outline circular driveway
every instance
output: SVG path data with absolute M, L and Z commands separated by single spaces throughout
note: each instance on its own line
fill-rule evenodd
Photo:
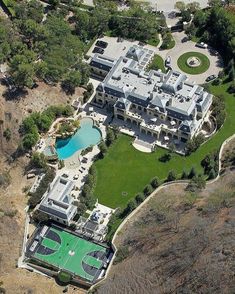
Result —
M 208 49 L 199 48 L 195 46 L 195 42 L 189 41 L 182 43 L 181 40 L 186 36 L 184 32 L 178 32 L 172 34 L 176 42 L 176 43 L 175 47 L 169 50 L 160 51 L 162 50 L 160 50 L 156 53 L 160 55 L 164 60 L 168 56 L 172 57 L 171 58 L 171 65 L 172 69 L 178 71 L 182 72 L 179 68 L 177 64 L 177 61 L 180 56 L 185 53 L 188 52 L 192 51 L 201 53 L 205 55 L 209 58 L 210 64 L 209 68 L 203 73 L 195 75 L 185 74 L 187 75 L 189 80 L 198 84 L 202 84 L 204 83 L 206 78 L 211 75 L 218 75 L 219 71 L 221 71 L 223 67 L 223 64 L 222 59 L 217 53 L 216 55 L 211 53 Z

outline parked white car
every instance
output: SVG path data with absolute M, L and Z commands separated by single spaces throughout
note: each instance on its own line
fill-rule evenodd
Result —
M 209 47 L 208 46 L 206 43 L 202 42 L 198 43 L 196 43 L 196 45 L 197 47 L 205 49 Z

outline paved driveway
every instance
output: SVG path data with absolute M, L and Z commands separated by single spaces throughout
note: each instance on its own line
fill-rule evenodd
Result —
M 172 68 L 175 70 L 181 71 L 180 70 L 177 64 L 177 61 L 180 56 L 185 53 L 191 51 L 199 52 L 204 54 L 208 57 L 210 61 L 210 65 L 209 69 L 205 72 L 201 74 L 195 75 L 191 75 L 187 74 L 189 80 L 193 81 L 199 84 L 200 84 L 204 83 L 206 78 L 210 75 L 214 74 L 217 75 L 218 73 L 222 68 L 222 60 L 220 56 L 218 55 L 212 55 L 208 49 L 204 49 L 196 47 L 194 42 L 190 41 L 183 43 L 180 41 L 186 36 L 184 32 L 176 32 L 178 33 L 173 33 L 173 36 L 176 42 L 176 43 L 175 47 L 169 50 L 162 50 L 164 51 L 159 50 L 158 53 L 164 60 L 168 55 L 171 56 Z
M 152 6 L 158 10 L 166 12 L 171 12 L 169 11 L 175 10 L 174 7 L 176 2 L 180 0 L 144 0 L 145 2 L 149 2 Z M 208 6 L 208 0 L 198 0 L 195 2 L 198 2 L 199 3 L 201 8 L 204 8 Z M 188 3 L 194 2 L 196 1 L 194 0 L 184 0 L 183 2 L 187 4 Z M 143 0 L 138 0 L 141 1 L 143 2 Z

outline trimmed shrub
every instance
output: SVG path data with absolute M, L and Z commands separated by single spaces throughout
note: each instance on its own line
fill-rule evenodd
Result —
M 145 197 L 146 196 L 142 193 L 138 193 L 135 197 L 135 199 L 137 203 L 138 204 L 142 203 L 144 201 Z
M 147 185 L 144 189 L 144 194 L 145 196 L 149 196 L 153 191 L 153 187 L 151 185 Z
M 174 171 L 172 170 L 170 171 L 169 172 L 167 179 L 168 182 L 176 180 L 176 175 Z
M 159 188 L 160 182 L 159 184 L 159 180 L 156 176 L 155 178 L 153 178 L 151 182 L 151 185 L 155 190 L 158 186 Z

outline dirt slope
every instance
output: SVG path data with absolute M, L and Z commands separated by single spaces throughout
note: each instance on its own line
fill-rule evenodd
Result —
M 24 210 L 27 200 L 23 192 L 23 188 L 33 183 L 25 178 L 24 173 L 28 161 L 24 158 L 20 158 L 13 163 L 9 163 L 8 158 L 16 149 L 19 142 L 19 135 L 18 130 L 22 119 L 32 111 L 41 111 L 50 105 L 59 104 L 65 104 L 75 98 L 80 97 L 83 89 L 78 89 L 72 97 L 67 95 L 61 91 L 59 86 L 55 87 L 48 86 L 43 83 L 39 83 L 37 89 L 29 90 L 26 94 L 14 99 L 10 99 L 4 95 L 6 89 L 4 85 L 0 85 L 0 174 L 7 171 L 10 175 L 10 185 L 6 188 L 0 187 L 0 287 L 6 288 L 6 293 L 13 294 L 31 293 L 46 294 L 50 293 L 54 294 L 61 293 L 65 289 L 57 285 L 54 280 L 20 269 L 16 269 L 17 260 L 20 254 L 24 228 Z M 10 129 L 12 134 L 10 142 L 3 137 L 3 132 L 6 128 Z M 70 288 L 68 293 L 83 293 L 83 291 L 74 290 Z
M 124 260 L 114 265 L 108 278 L 103 285 L 99 287 L 96 293 L 101 294 L 111 293 L 120 294 L 130 293 L 147 294 L 190 293 L 211 293 L 215 294 L 228 293 L 235 293 L 235 253 L 234 249 L 235 241 L 234 231 L 235 227 L 235 196 L 234 173 L 230 172 L 224 176 L 216 183 L 208 186 L 203 192 L 195 194 L 186 193 L 183 185 L 176 185 L 172 188 L 167 187 L 160 191 L 124 228 L 118 236 L 116 242 L 118 247 L 122 249 Z

